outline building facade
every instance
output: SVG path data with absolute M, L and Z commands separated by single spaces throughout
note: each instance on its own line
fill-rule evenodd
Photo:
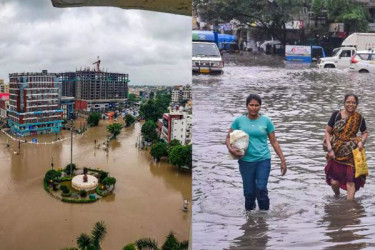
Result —
M 160 138 L 169 143 L 170 141 L 175 139 L 179 141 L 182 145 L 186 145 L 192 142 L 192 115 L 185 112 L 180 112 L 176 111 L 176 112 L 167 113 L 163 114 L 163 118 L 161 123 L 161 127 Z
M 60 77 L 62 84 L 62 96 L 73 97 L 79 101 L 85 102 L 85 105 L 79 105 L 75 108 L 84 107 L 86 111 L 106 111 L 118 107 L 118 103 L 126 102 L 128 91 L 128 74 L 116 73 L 111 73 L 87 69 L 78 71 L 62 73 Z
M 0 79 L 0 93 L 9 93 L 9 84 L 5 84 L 3 79 Z
M 9 75 L 10 81 L 8 118 L 8 122 L 12 132 L 19 136 L 24 136 L 48 133 L 59 133 L 62 126 L 63 117 L 63 112 L 61 109 L 61 83 L 56 75 L 43 70 L 41 73 L 14 73 Z

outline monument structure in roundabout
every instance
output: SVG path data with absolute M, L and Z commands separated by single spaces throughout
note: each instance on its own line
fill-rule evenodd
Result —
M 44 180 L 44 187 L 46 191 L 54 197 L 64 202 L 77 203 L 89 203 L 94 202 L 110 194 L 114 191 L 116 180 L 114 177 L 110 177 L 108 172 L 102 170 L 89 168 L 79 169 L 76 168 L 75 164 L 69 164 L 63 169 L 51 169 L 46 172 Z

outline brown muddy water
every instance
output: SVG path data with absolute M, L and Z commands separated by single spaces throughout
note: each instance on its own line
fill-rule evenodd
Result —
M 18 145 L 10 141 L 11 149 L 6 149 L 7 137 L 1 133 L 0 138 L 0 159 L 1 163 L 0 172 L 1 179 L 0 186 L 0 249 L 31 249 L 42 249 L 49 250 L 76 246 L 76 238 L 82 233 L 89 234 L 97 221 L 104 221 L 107 228 L 107 234 L 102 243 L 102 249 L 120 249 L 127 244 L 144 237 L 154 238 L 161 246 L 169 232 L 173 231 L 179 240 L 189 240 L 191 217 L 191 212 L 183 212 L 182 207 L 184 198 L 191 200 L 191 174 L 180 172 L 166 161 L 154 163 L 147 152 L 139 150 L 134 146 L 140 129 L 140 123 L 133 127 L 123 129 L 117 140 L 110 141 L 110 148 L 108 157 L 103 149 L 94 149 L 94 141 L 103 142 L 107 136 L 106 127 L 109 121 L 101 122 L 99 127 L 90 128 L 84 135 L 76 135 L 73 141 L 73 161 L 80 168 L 86 167 L 99 168 L 109 172 L 117 181 L 115 190 L 113 194 L 93 204 L 72 204 L 64 203 L 50 196 L 43 188 L 43 180 L 45 172 L 50 169 L 52 156 L 55 168 L 63 167 L 70 163 L 70 139 L 50 145 L 21 144 L 21 155 L 16 155 L 12 152 L 18 149 Z M 55 135 L 38 136 L 39 141 L 51 141 L 55 139 Z M 69 131 L 64 131 L 58 137 L 69 137 Z
M 285 63 L 281 58 L 247 53 L 238 55 L 225 55 L 225 74 L 218 76 L 193 76 L 194 121 L 193 128 L 194 139 L 193 162 L 194 167 L 193 190 L 193 249 L 361 249 L 375 249 L 375 198 L 374 193 L 375 141 L 374 137 L 375 129 L 375 86 L 374 75 L 356 73 L 345 70 L 319 70 L 313 65 Z M 278 140 L 286 158 L 288 169 L 286 176 L 280 177 L 279 160 L 272 149 L 272 168 L 268 188 L 271 201 L 270 211 L 264 212 L 255 211 L 249 214 L 244 212 L 244 200 L 242 192 L 242 182 L 236 160 L 228 160 L 228 154 L 225 144 L 226 135 L 233 120 L 246 112 L 245 101 L 249 93 L 259 93 L 263 100 L 261 112 L 273 120 Z M 324 168 L 325 161 L 322 143 L 325 127 L 332 112 L 342 107 L 344 95 L 350 92 L 358 93 L 359 99 L 359 110 L 365 117 L 370 136 L 366 146 L 370 175 L 364 188 L 357 193 L 355 201 L 346 201 L 344 190 L 339 198 L 334 198 L 331 189 L 325 182 Z

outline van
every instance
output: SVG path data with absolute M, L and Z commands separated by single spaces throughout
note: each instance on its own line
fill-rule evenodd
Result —
M 192 72 L 196 74 L 221 74 L 223 71 L 224 64 L 219 50 L 217 44 L 218 39 L 217 38 L 218 36 L 213 33 L 215 32 L 207 31 L 193 31 L 192 57 Z

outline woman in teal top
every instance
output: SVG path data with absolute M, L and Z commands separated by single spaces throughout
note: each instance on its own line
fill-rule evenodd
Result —
M 245 199 L 245 210 L 251 210 L 255 209 L 255 200 L 259 201 L 258 202 L 259 209 L 264 210 L 269 210 L 269 200 L 267 186 L 271 165 L 271 156 L 267 141 L 267 137 L 269 139 L 271 144 L 279 157 L 281 161 L 281 174 L 285 175 L 287 168 L 283 154 L 276 138 L 272 121 L 267 117 L 259 114 L 262 102 L 260 96 L 251 93 L 247 98 L 246 103 L 248 114 L 235 119 L 228 133 L 226 144 L 230 153 L 241 158 L 238 162 L 243 182 L 243 187 Z M 230 145 L 230 133 L 234 130 L 241 130 L 249 135 L 249 145 L 244 155 L 239 149 L 235 148 Z

